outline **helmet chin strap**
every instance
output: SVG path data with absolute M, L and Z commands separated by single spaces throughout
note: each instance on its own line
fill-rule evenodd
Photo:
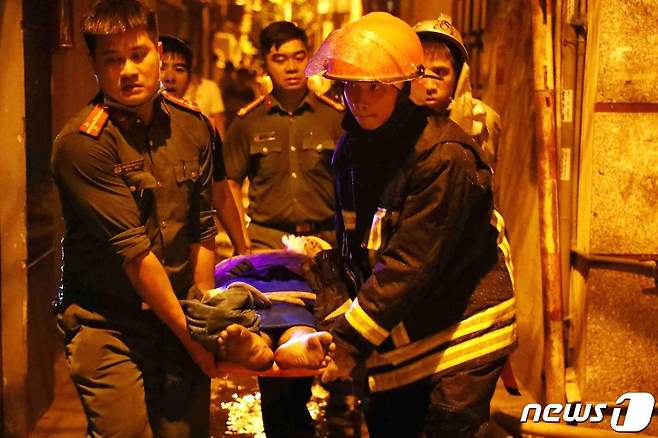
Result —
M 143 103 L 136 105 L 125 105 L 117 101 L 111 97 L 104 94 L 104 104 L 110 107 L 133 113 L 140 107 L 144 105 L 153 103 L 162 93 L 165 90 L 161 82 L 159 86 L 147 101 Z

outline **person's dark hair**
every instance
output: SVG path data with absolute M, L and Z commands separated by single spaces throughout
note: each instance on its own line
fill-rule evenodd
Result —
M 158 29 L 156 13 L 139 0 L 99 0 L 92 8 L 84 18 L 82 24 L 82 31 L 86 44 L 91 55 L 95 55 L 97 37 L 114 35 L 135 29 L 142 29 L 146 31 L 155 44 L 158 40 Z
M 260 36 L 260 53 L 263 58 L 265 58 L 273 46 L 277 49 L 282 45 L 289 41 L 297 39 L 302 41 L 305 47 L 308 45 L 308 39 L 305 31 L 289 21 L 278 21 L 270 24 L 261 31 Z
M 457 49 L 443 39 L 431 34 L 420 34 L 419 38 L 423 47 L 425 62 L 429 64 L 436 59 L 448 59 L 452 64 L 456 80 L 459 78 L 464 61 L 461 55 Z
M 188 72 L 191 72 L 193 60 L 193 52 L 190 46 L 183 40 L 177 37 L 169 35 L 161 35 L 159 39 L 162 44 L 163 48 L 163 54 L 169 53 L 180 54 L 185 60 Z

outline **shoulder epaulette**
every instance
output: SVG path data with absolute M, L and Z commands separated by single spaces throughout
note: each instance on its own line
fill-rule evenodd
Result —
M 238 117 L 242 118 L 258 106 L 265 101 L 268 95 L 262 95 L 257 98 L 251 102 L 244 106 L 238 110 L 237 115 Z
M 79 129 L 80 132 L 95 138 L 98 138 L 106 125 L 109 118 L 109 112 L 106 106 L 99 103 L 94 106 Z
M 192 102 L 174 95 L 163 90 L 162 95 L 166 100 L 178 106 L 198 113 L 202 112 L 199 106 Z
M 319 94 L 315 93 L 316 96 L 319 100 L 328 105 L 334 109 L 338 111 L 343 111 L 345 110 L 345 106 L 341 103 L 334 100 L 324 95 Z

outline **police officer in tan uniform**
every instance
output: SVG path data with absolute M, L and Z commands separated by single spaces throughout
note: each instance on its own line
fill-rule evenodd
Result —
M 241 200 L 233 199 L 225 179 L 221 140 L 218 141 L 213 151 L 213 155 L 215 174 L 213 180 L 213 204 L 216 216 L 231 242 L 237 254 L 249 254 L 249 241 L 242 224 L 241 209 L 235 204 Z M 192 50 L 186 42 L 176 37 L 168 35 L 160 35 L 163 53 L 161 67 L 161 80 L 165 88 L 170 94 L 184 99 L 192 80 L 192 72 L 193 54 Z M 218 131 L 223 137 L 223 120 L 218 120 L 218 115 L 207 112 L 203 113 L 208 117 Z M 216 243 L 221 244 L 222 237 L 219 232 Z M 200 106 L 199 110 L 204 111 Z
M 337 141 L 342 133 L 341 122 L 344 108 L 341 104 L 309 90 L 304 72 L 308 59 L 307 37 L 304 31 L 291 22 L 274 22 L 265 28 L 260 35 L 261 53 L 267 71 L 273 82 L 273 92 L 261 97 L 241 109 L 229 128 L 224 146 L 224 158 L 228 180 L 234 197 L 241 199 L 240 188 L 245 177 L 249 179 L 249 205 L 248 214 L 251 219 L 248 229 L 252 250 L 283 248 L 281 237 L 288 234 L 315 235 L 334 245 L 334 192 L 331 159 Z M 314 436 L 310 417 L 305 405 L 310 396 L 311 378 L 292 379 L 260 378 L 259 382 L 265 430 L 269 438 L 304 436 Z
M 100 89 L 95 99 L 68 122 L 53 143 L 52 168 L 60 196 L 64 219 L 62 286 L 56 305 L 59 327 L 64 331 L 67 362 L 88 421 L 87 437 L 207 437 L 209 432 L 209 377 L 218 374 L 213 354 L 191 338 L 179 299 L 214 288 L 214 227 L 211 208 L 212 150 L 220 140 L 198 109 L 161 91 L 159 77 L 160 47 L 155 13 L 137 0 L 103 0 L 97 3 L 83 21 L 83 32 Z
M 261 97 L 241 109 L 229 128 L 224 148 L 224 154 L 227 176 L 236 197 L 240 197 L 240 186 L 245 177 L 249 179 L 249 216 L 251 220 L 248 228 L 252 249 L 273 249 L 282 247 L 281 238 L 284 234 L 318 235 L 333 244 L 333 219 L 334 193 L 330 162 L 335 145 L 342 132 L 340 125 L 344 105 L 309 91 L 304 74 L 308 57 L 306 36 L 303 30 L 287 22 L 275 22 L 261 32 L 261 49 L 267 70 L 273 81 L 273 93 Z

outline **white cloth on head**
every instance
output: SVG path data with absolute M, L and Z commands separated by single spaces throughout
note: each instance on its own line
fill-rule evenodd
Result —
M 500 116 L 495 110 L 480 100 L 473 97 L 472 92 L 470 78 L 470 68 L 467 63 L 464 63 L 456 87 L 453 100 L 449 106 L 449 118 L 459 125 L 466 133 L 473 137 L 483 150 L 489 155 L 492 160 L 492 164 L 496 162 L 500 130 Z

